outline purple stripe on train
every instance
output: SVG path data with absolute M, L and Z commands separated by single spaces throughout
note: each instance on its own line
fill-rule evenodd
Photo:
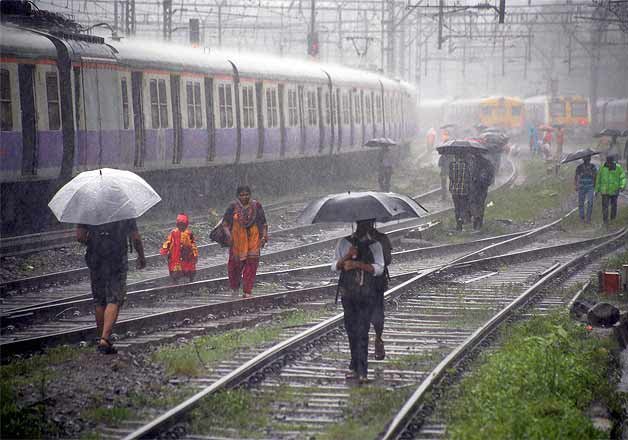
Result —
M 12 171 L 15 173 L 21 173 L 22 149 L 22 133 L 17 131 L 0 131 L 0 170 L 5 171 Z

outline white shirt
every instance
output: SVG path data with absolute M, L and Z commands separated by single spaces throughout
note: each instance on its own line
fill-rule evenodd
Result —
M 374 258 L 374 262 L 371 263 L 374 269 L 373 275 L 378 276 L 382 275 L 384 271 L 384 260 L 382 247 L 380 243 L 375 240 L 369 247 L 370 250 Z M 347 254 L 352 245 L 345 237 L 338 242 L 335 253 L 335 259 L 332 265 L 332 270 L 338 273 L 337 264 Z M 370 240 L 372 238 L 367 235 Z

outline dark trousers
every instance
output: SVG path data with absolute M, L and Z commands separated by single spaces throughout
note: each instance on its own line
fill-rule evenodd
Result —
M 488 188 L 483 188 L 475 191 L 470 198 L 470 212 L 473 218 L 473 225 L 475 229 L 480 228 L 483 224 L 483 220 L 485 208 L 485 203 L 487 196 Z
M 377 338 L 381 339 L 384 327 L 384 294 L 388 287 L 388 282 L 386 278 L 386 274 L 384 274 L 379 277 L 376 277 L 376 286 L 377 286 L 372 308 L 371 322 L 373 325 Z M 384 278 L 381 281 L 380 278 Z
M 617 215 L 617 205 L 618 195 L 608 195 L 602 194 L 602 206 L 603 222 L 608 224 L 609 220 L 608 215 L 609 207 L 610 203 L 610 219 L 611 221 L 615 219 Z
M 468 205 L 469 207 L 469 195 L 464 195 L 452 194 L 452 199 L 454 204 L 454 208 L 456 220 L 457 224 L 462 224 L 469 216 Z
M 373 300 L 372 296 L 366 295 L 362 295 L 349 291 L 342 292 L 342 303 L 344 311 L 344 325 L 348 336 L 351 355 L 351 360 L 349 368 L 354 371 L 360 376 L 366 376 L 368 371 L 368 335 L 372 313 L 373 305 Z

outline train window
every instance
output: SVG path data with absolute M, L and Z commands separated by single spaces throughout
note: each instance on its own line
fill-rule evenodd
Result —
M 297 92 L 293 89 L 288 89 L 288 115 L 289 127 L 293 127 L 297 126 L 298 122 L 297 98 Z
M 254 128 L 255 126 L 254 96 L 254 90 L 253 86 L 249 85 L 242 86 L 242 101 L 243 123 L 243 128 Z
M 587 104 L 586 102 L 582 102 L 576 103 L 577 102 L 572 102 L 571 107 L 571 112 L 573 117 L 586 117 L 588 116 L 587 111 Z
M 201 91 L 200 82 L 188 81 L 186 83 L 187 110 L 188 112 L 188 128 L 202 128 L 203 124 L 201 96 Z
M 277 90 L 274 88 L 267 88 L 266 91 L 266 99 L 267 121 L 267 127 L 278 127 L 277 104 Z
M 372 122 L 372 117 L 371 100 L 369 95 L 367 94 L 365 97 L 365 113 L 366 123 L 370 125 Z
M 361 114 L 362 116 L 361 108 L 361 104 L 360 95 L 361 94 L 357 93 L 354 96 L 354 115 L 356 124 L 361 124 Z
M 556 102 L 551 102 L 550 105 L 550 116 L 554 117 L 559 116 L 557 117 L 565 116 L 565 103 L 563 102 L 558 101 Z
M 59 130 L 61 127 L 60 111 L 59 90 L 56 72 L 48 72 L 46 75 L 46 90 L 48 106 L 49 130 Z
M 522 109 L 522 107 L 520 106 L 513 106 L 511 110 L 511 113 L 513 117 L 517 117 L 520 116 Z
M 220 124 L 220 128 L 233 128 L 233 106 L 232 89 L 230 84 L 218 84 L 219 100 Z
M 331 123 L 331 108 L 329 92 L 325 92 L 325 121 L 328 127 Z
M 127 81 L 126 77 L 121 77 L 121 89 L 122 105 L 123 127 L 124 129 L 128 129 L 130 124 L 129 117 L 129 105 L 128 94 Z
M 150 86 L 151 113 L 152 123 L 152 128 L 156 129 L 161 128 L 168 128 L 167 103 L 166 84 L 164 79 L 150 79 Z
M 382 121 L 382 100 L 381 95 L 378 95 L 375 100 L 375 119 L 377 123 L 381 123 Z
M 0 72 L 0 131 L 11 131 L 13 127 L 11 98 L 10 77 L 10 73 L 8 69 L 1 69 Z
M 317 112 L 316 91 L 307 91 L 307 98 L 308 120 L 308 126 L 316 126 L 318 123 Z
M 347 94 L 346 93 L 342 95 L 342 114 L 343 124 L 345 125 L 349 125 L 349 98 Z

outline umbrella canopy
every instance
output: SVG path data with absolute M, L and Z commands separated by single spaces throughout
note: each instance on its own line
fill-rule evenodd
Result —
M 485 132 L 480 135 L 480 137 L 484 143 L 493 144 L 501 146 L 505 145 L 508 142 L 509 138 L 505 135 L 501 133 L 495 132 Z
M 384 147 L 395 146 L 399 144 L 395 141 L 389 138 L 381 137 L 383 138 L 377 138 L 371 139 L 364 144 L 367 147 Z
M 628 137 L 628 129 L 627 129 L 623 131 L 622 136 L 623 137 Z
M 539 130 L 544 131 L 554 131 L 554 128 L 548 125 L 540 125 L 538 128 Z
M 441 154 L 448 154 L 475 153 L 488 153 L 489 151 L 487 147 L 477 142 L 466 140 L 453 140 L 445 143 L 438 147 L 437 146 L 437 151 Z
M 561 163 L 566 163 L 574 161 L 581 159 L 585 157 L 589 157 L 595 155 L 600 154 L 600 153 L 588 148 L 586 149 L 580 150 L 573 153 L 568 154 L 564 159 L 562 159 Z
M 562 124 L 552 124 L 552 127 L 559 129 L 564 127 L 564 125 Z
M 411 217 L 418 217 L 418 209 L 413 207 L 418 205 L 410 199 L 398 194 L 369 191 L 365 192 L 350 192 L 330 195 L 323 197 L 308 204 L 297 218 L 297 222 L 304 224 L 331 222 L 353 222 L 361 220 L 374 219 L 378 221 L 387 221 L 398 218 Z
M 447 124 L 440 126 L 440 129 L 447 129 L 457 127 L 457 124 Z
M 621 130 L 606 128 L 593 136 L 595 137 L 601 137 L 606 136 L 613 137 L 617 137 L 621 136 Z
M 57 192 L 48 205 L 60 222 L 99 225 L 112 222 L 139 217 L 162 199 L 147 182 L 139 176 L 129 171 L 106 168 L 80 173 Z

